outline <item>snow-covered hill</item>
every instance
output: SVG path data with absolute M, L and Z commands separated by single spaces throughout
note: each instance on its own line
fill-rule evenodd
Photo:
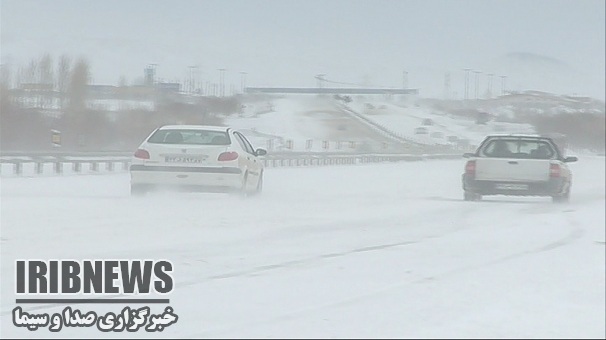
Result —
M 243 130 L 256 144 L 270 147 L 297 150 L 347 150 L 349 145 L 366 145 L 373 150 L 388 149 L 399 142 L 397 138 L 428 146 L 447 146 L 457 150 L 474 149 L 488 134 L 501 133 L 518 133 L 537 134 L 536 130 L 528 118 L 529 115 L 556 115 L 560 113 L 578 112 L 604 116 L 604 103 L 587 98 L 560 96 L 537 92 L 529 92 L 508 95 L 489 100 L 468 101 L 444 101 L 425 99 L 410 99 L 363 96 L 353 96 L 349 102 L 328 96 L 302 95 L 291 95 L 246 102 L 241 114 L 225 117 L 225 124 Z

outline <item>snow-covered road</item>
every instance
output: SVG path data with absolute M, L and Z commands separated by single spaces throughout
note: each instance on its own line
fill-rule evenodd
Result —
M 36 178 L 3 178 L 1 184 L 1 337 L 101 337 L 97 328 L 71 328 L 54 335 L 45 328 L 32 332 L 12 326 L 11 311 L 15 306 L 14 259 L 167 259 L 174 263 L 175 290 L 169 297 L 179 321 L 161 333 L 109 333 L 102 336 L 251 338 L 354 337 L 494 337 L 537 338 L 542 337 L 605 338 L 605 169 L 603 157 L 584 156 L 570 166 L 575 176 L 570 204 L 552 204 L 549 198 L 486 197 L 482 202 L 463 202 L 460 181 L 464 160 L 431 161 L 315 168 L 267 168 L 263 196 L 249 199 L 219 194 L 157 194 L 139 198 L 129 197 L 129 174 L 88 175 Z M 124 305 L 79 305 L 80 310 L 119 312 Z M 25 305 L 23 310 L 50 313 L 62 310 L 65 306 Z M 152 306 L 152 313 L 161 312 L 163 306 Z

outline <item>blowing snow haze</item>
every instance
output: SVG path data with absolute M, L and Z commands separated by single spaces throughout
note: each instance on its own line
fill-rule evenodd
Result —
M 406 86 L 420 89 L 420 96 L 462 98 L 464 93 L 465 67 L 477 71 L 479 92 L 484 92 L 492 81 L 493 92 L 500 92 L 503 80 L 507 90 L 536 90 L 560 94 L 589 96 L 603 101 L 605 90 L 605 2 L 600 0 L 564 1 L 313 1 L 197 1 L 191 0 L 169 1 L 90 1 L 60 0 L 56 1 L 2 0 L 1 5 L 1 63 L 13 71 L 24 70 L 30 62 L 48 54 L 56 61 L 62 54 L 75 58 L 84 57 L 90 62 L 93 83 L 115 85 L 122 81 L 131 84 L 142 83 L 144 67 L 156 63 L 158 79 L 181 82 L 193 75 L 200 84 L 220 82 L 220 69 L 224 69 L 225 84 L 237 89 L 245 82 L 247 86 L 315 87 L 317 74 L 326 74 L 325 78 L 338 83 L 390 87 Z M 445 85 L 448 73 L 449 85 Z

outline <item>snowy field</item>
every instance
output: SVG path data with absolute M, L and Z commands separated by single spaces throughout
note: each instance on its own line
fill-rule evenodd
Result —
M 527 124 L 490 121 L 483 125 L 476 124 L 474 119 L 465 119 L 447 114 L 428 107 L 414 105 L 414 100 L 386 99 L 379 96 L 358 98 L 354 96 L 354 100 L 346 105 L 329 96 L 323 97 L 304 95 L 287 95 L 247 104 L 240 114 L 226 117 L 224 124 L 240 130 L 256 145 L 270 149 L 291 149 L 297 151 L 309 150 L 317 152 L 342 150 L 351 151 L 347 144 L 353 142 L 359 146 L 364 144 L 377 150 L 381 149 L 382 143 L 377 141 L 382 135 L 375 132 L 375 127 L 365 122 L 351 119 L 351 115 L 342 110 L 346 107 L 393 134 L 424 145 L 449 145 L 453 147 L 471 145 L 470 150 L 474 150 L 487 135 L 497 133 L 536 133 L 532 125 Z M 348 133 L 346 123 L 358 122 L 369 136 L 361 137 L 359 130 L 357 134 Z M 267 145 L 269 139 L 273 139 L 272 146 Z M 425 129 L 424 133 L 417 132 L 418 128 Z M 286 146 L 287 141 L 293 142 L 290 147 Z M 425 125 L 429 119 L 431 125 Z M 339 149 L 339 140 L 343 143 Z
M 1 337 L 102 337 L 301 338 L 363 338 L 605 338 L 605 158 L 584 156 L 570 166 L 575 175 L 570 204 L 552 204 L 549 198 L 487 197 L 481 202 L 463 202 L 460 178 L 464 163 L 463 159 L 315 168 L 266 168 L 264 195 L 250 199 L 218 194 L 158 194 L 137 198 L 129 196 L 129 177 L 127 173 L 33 178 L 1 178 Z M 101 333 L 95 328 L 66 328 L 56 335 L 44 328 L 34 332 L 12 326 L 11 311 L 15 306 L 14 259 L 167 259 L 174 263 L 175 290 L 169 297 L 179 321 L 161 333 Z M 60 312 L 65 305 L 22 305 L 25 311 L 40 313 Z M 119 312 L 125 305 L 77 305 L 82 311 Z M 163 305 L 151 306 L 154 313 L 162 312 Z
M 396 102 L 392 103 L 384 101 L 355 101 L 346 105 L 351 109 L 363 114 L 366 118 L 398 135 L 422 144 L 430 145 L 437 144 L 449 144 L 448 137 L 455 137 L 461 140 L 466 140 L 472 145 L 476 146 L 480 144 L 487 134 L 504 133 L 525 133 L 532 134 L 536 132 L 531 124 L 497 122 L 492 120 L 484 124 L 476 124 L 474 119 L 465 119 L 443 113 L 431 108 Z M 417 128 L 426 128 L 426 134 L 415 133 Z M 431 125 L 423 125 L 424 120 L 432 120 Z M 367 103 L 372 105 L 372 109 L 366 108 Z

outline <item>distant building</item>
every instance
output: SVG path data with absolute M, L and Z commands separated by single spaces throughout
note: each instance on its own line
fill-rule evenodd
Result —
M 117 87 L 112 85 L 87 85 L 87 91 L 90 96 L 94 98 L 99 98 L 112 97 L 116 95 L 117 91 Z
M 156 88 L 161 91 L 159 92 L 166 93 L 176 93 L 180 92 L 181 87 L 181 83 L 171 83 L 161 82 L 157 84 L 156 83 Z
M 53 91 L 54 87 L 53 84 L 35 83 L 21 83 L 20 85 L 20 89 L 24 91 L 31 92 L 48 92 Z
M 151 66 L 148 66 L 144 71 L 144 84 L 147 86 L 153 86 L 155 81 L 155 68 Z

